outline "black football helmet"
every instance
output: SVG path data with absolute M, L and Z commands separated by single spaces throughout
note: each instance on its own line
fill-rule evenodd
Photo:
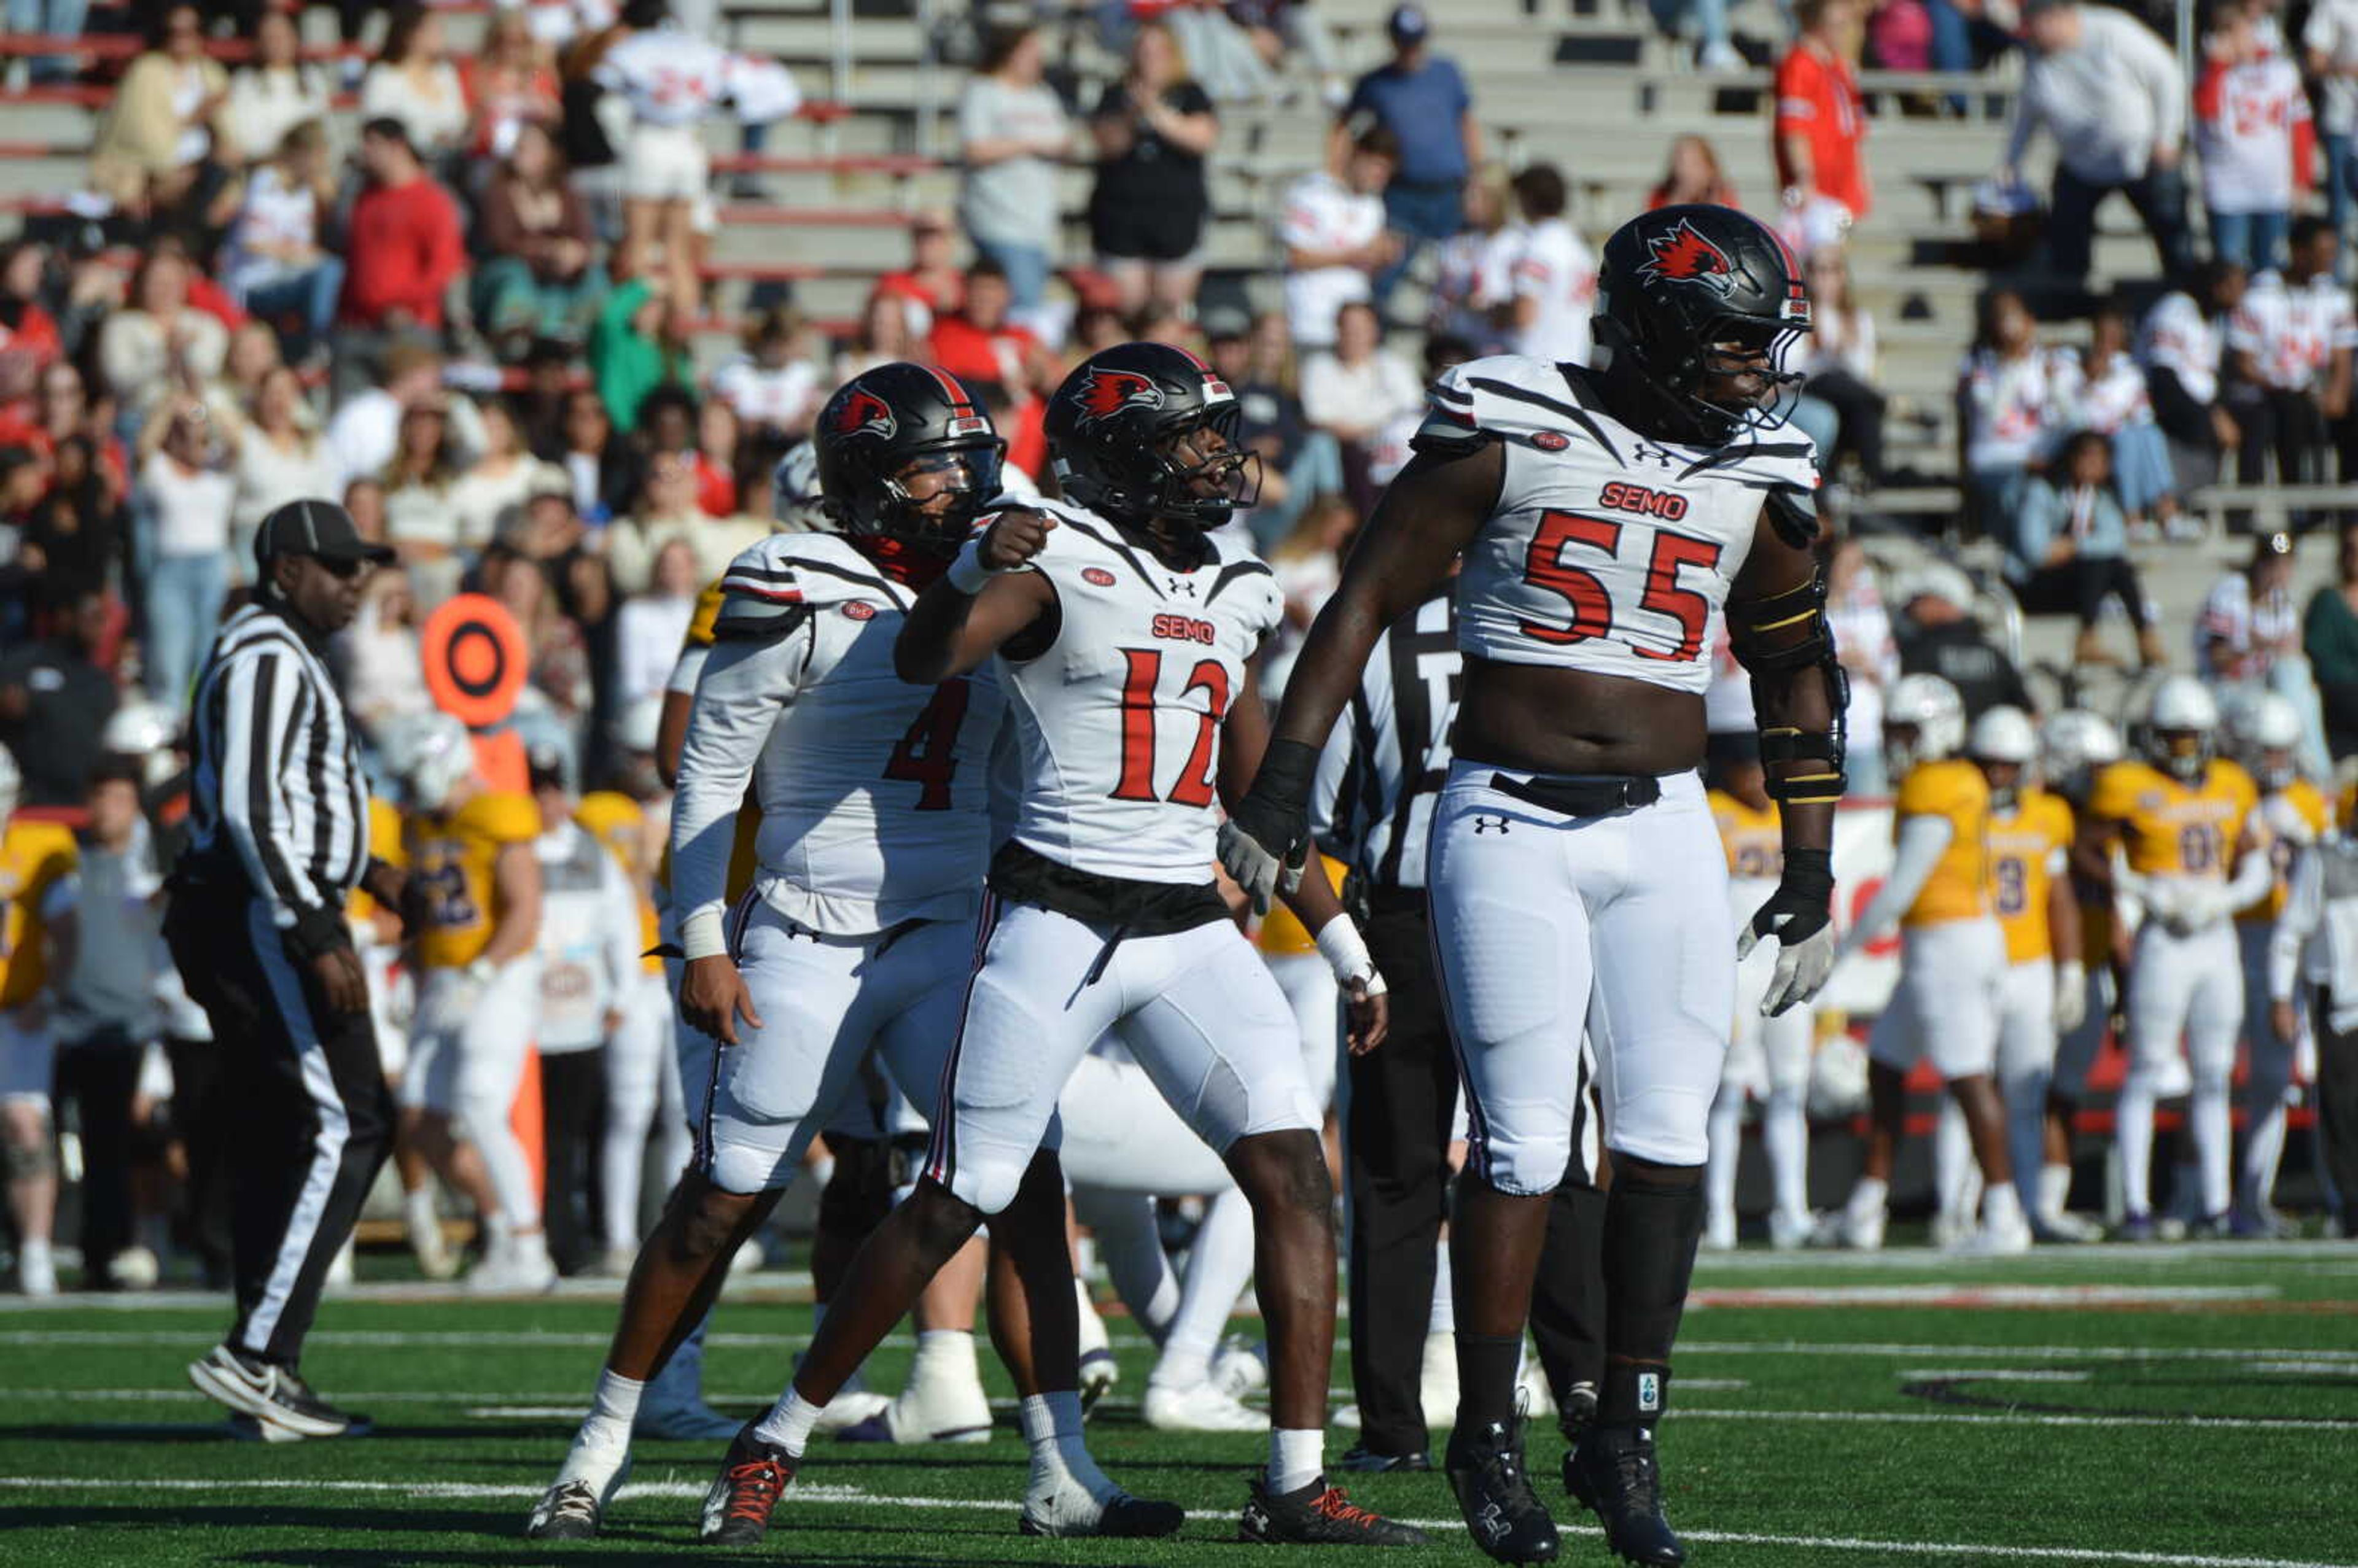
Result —
M 956 377 L 931 366 L 903 362 L 881 365 L 853 378 L 837 390 L 818 414 L 813 436 L 817 480 L 827 515 L 848 535 L 885 540 L 920 553 L 946 557 L 956 554 L 985 506 L 998 496 L 1005 448 L 982 405 Z M 927 511 L 903 482 L 912 462 L 939 463 L 957 497 L 946 510 Z
M 1118 345 L 1089 356 L 1065 378 L 1048 401 L 1044 427 L 1058 482 L 1069 499 L 1120 524 L 1141 527 L 1158 520 L 1209 528 L 1227 523 L 1237 508 L 1255 505 L 1260 489 L 1259 459 L 1238 446 L 1239 408 L 1234 392 L 1211 366 L 1186 351 L 1162 343 L 1140 341 Z M 1227 449 L 1191 461 L 1171 450 L 1177 438 L 1198 430 L 1216 432 Z
M 1812 330 L 1811 306 L 1797 267 L 1783 243 L 1760 222 L 1734 209 L 1712 204 L 1678 204 L 1651 211 L 1621 226 L 1606 242 L 1601 260 L 1593 336 L 1612 356 L 1611 371 L 1630 374 L 1711 439 L 1725 440 L 1744 432 L 1771 429 L 1785 422 L 1802 376 L 1785 364 L 1798 336 Z M 1718 401 L 1703 395 L 1706 377 L 1746 370 L 1741 362 L 1715 355 L 1714 346 L 1730 344 L 1768 354 L 1764 390 L 1751 400 Z

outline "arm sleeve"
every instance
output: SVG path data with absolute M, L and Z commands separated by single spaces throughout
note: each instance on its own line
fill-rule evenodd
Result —
M 2287 901 L 2272 930 L 2268 956 L 2268 993 L 2270 1001 L 2290 1000 L 2294 994 L 2303 948 L 2322 922 L 2322 857 L 2314 847 L 2304 849 L 2296 859 L 2290 876 Z
M 2246 816 L 2246 832 L 2253 835 L 2255 842 L 2239 857 L 2234 877 L 2226 885 L 2225 892 L 2231 911 L 2244 909 L 2266 895 L 2270 890 L 2274 878 L 2273 858 L 2268 851 L 2269 837 L 2255 810 Z
M 234 663 L 226 677 L 219 784 L 222 819 L 254 891 L 268 904 L 274 923 L 283 930 L 342 931 L 340 892 L 317 886 L 306 870 L 306 846 L 294 840 L 290 825 L 276 805 L 283 795 L 278 760 L 292 756 L 291 739 L 313 695 L 287 654 L 266 648 Z
M 1946 817 L 1928 815 L 1907 818 L 1898 830 L 1892 871 L 1852 927 L 1842 945 L 1845 955 L 1879 938 L 1897 924 L 1920 893 L 1954 836 L 1954 826 Z
M 775 637 L 717 643 L 698 681 L 682 753 L 671 823 L 674 892 L 684 951 L 690 957 L 709 957 L 725 950 L 719 933 L 735 822 L 756 762 L 779 716 L 791 702 L 807 665 L 811 630 L 807 617 L 797 617 Z

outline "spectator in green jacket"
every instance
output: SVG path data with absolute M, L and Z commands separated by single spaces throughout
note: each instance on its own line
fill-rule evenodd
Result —
M 667 383 L 694 387 L 695 367 L 687 339 L 688 321 L 645 278 L 635 278 L 618 286 L 604 303 L 590 339 L 589 359 L 598 392 L 618 430 L 634 431 L 641 402 L 655 388 Z
M 2344 524 L 2340 535 L 2336 585 L 2317 589 L 2306 611 L 2303 631 L 2303 650 L 2311 668 L 2322 708 L 2329 751 L 2337 762 L 2358 752 L 2358 523 Z

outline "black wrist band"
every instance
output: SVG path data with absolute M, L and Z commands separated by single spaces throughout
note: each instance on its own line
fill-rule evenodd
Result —
M 1322 748 L 1301 741 L 1274 740 L 1268 744 L 1253 784 L 1253 793 L 1298 807 L 1309 800 Z
M 1781 879 L 1782 884 L 1795 892 L 1830 897 L 1834 886 L 1830 849 L 1787 849 L 1784 853 Z

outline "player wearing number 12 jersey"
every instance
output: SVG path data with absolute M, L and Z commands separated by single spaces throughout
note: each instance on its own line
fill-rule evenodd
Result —
M 1678 1563 L 1685 1553 L 1662 1514 L 1653 1438 L 1702 1223 L 1708 1118 L 1726 1052 L 1738 951 L 1770 935 L 1781 944 L 1765 1007 L 1779 1013 L 1814 993 L 1831 960 L 1831 822 L 1843 783 L 1842 683 L 1812 554 L 1816 473 L 1811 442 L 1780 428 L 1796 377 L 1784 363 L 1811 314 L 1794 264 L 1773 234 L 1732 209 L 1680 204 L 1642 215 L 1607 240 L 1599 277 L 1596 371 L 1509 356 L 1459 364 L 1435 384 L 1412 462 L 1389 490 L 1297 661 L 1262 770 L 1221 837 L 1223 862 L 1259 898 L 1301 862 L 1314 762 L 1379 633 L 1465 558 L 1456 590 L 1466 670 L 1454 764 L 1434 815 L 1427 866 L 1435 949 L 1466 1091 L 1472 1141 L 1452 1234 L 1461 1402 L 1446 1465 L 1476 1544 L 1501 1561 L 1546 1561 L 1560 1543 L 1523 1471 L 1514 1375 L 1549 1204 L 1570 1152 L 1584 1023 L 1595 1046 L 1614 1169 L 1603 1241 L 1608 1361 L 1597 1414 L 1566 1465 L 1569 1489 L 1599 1513 L 1613 1551 L 1639 1563 Z M 1713 622 L 1725 611 L 1735 653 L 1752 673 L 1770 796 L 1780 805 L 1783 859 L 1777 889 L 1739 937 L 1722 916 L 1728 871 L 1701 780 Z
M 1238 447 L 1235 393 L 1190 353 L 1137 342 L 1090 355 L 1051 396 L 1044 425 L 1066 503 L 999 514 L 917 603 L 901 632 L 896 661 L 903 678 L 929 684 L 994 667 L 1011 705 L 1021 774 L 1011 838 L 997 855 L 926 1166 L 914 1192 L 862 1245 L 786 1396 L 755 1434 L 796 1454 L 819 1410 L 908 1307 L 922 1281 L 990 1217 L 994 1236 L 1059 1141 L 1058 1093 L 1098 1036 L 1113 1032 L 1195 1132 L 1222 1155 L 1254 1212 L 1257 1276 L 1271 1351 L 1271 1460 L 1243 1512 L 1242 1532 L 1261 1541 L 1370 1545 L 1421 1542 L 1422 1535 L 1357 1508 L 1324 1480 L 1322 1450 L 1336 1314 L 1331 1193 L 1292 1011 L 1228 914 L 1213 882 L 1215 800 L 1257 762 L 1264 730 L 1254 659 L 1282 611 L 1268 567 L 1209 533 L 1257 491 L 1256 460 Z M 1322 881 L 1295 903 L 1350 997 L 1355 1046 L 1379 1039 L 1383 1013 L 1367 950 Z

